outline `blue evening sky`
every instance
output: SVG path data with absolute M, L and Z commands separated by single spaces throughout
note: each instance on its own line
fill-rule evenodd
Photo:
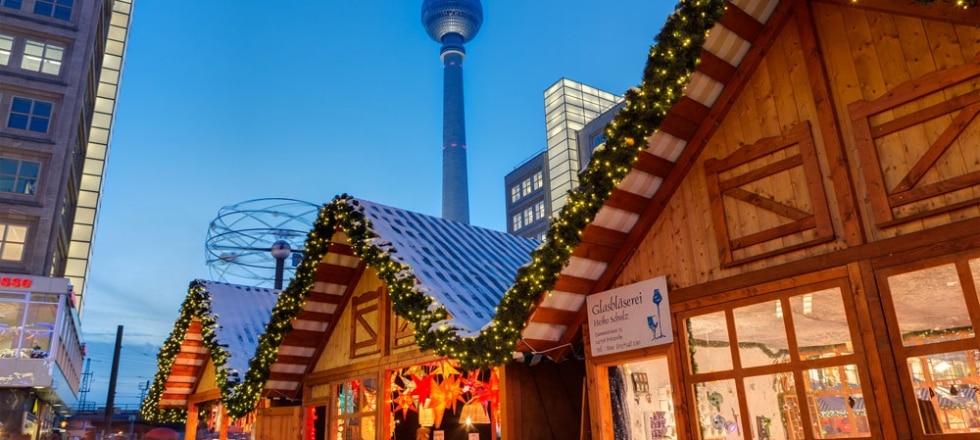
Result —
M 115 404 L 136 406 L 139 398 L 138 384 L 154 378 L 157 351 L 170 332 L 191 280 L 209 277 L 204 246 L 208 225 L 221 207 L 253 199 L 283 197 L 321 204 L 341 193 L 426 214 L 441 215 L 442 70 L 437 43 L 429 39 L 420 23 L 421 0 L 289 1 L 265 2 L 234 0 L 184 1 L 136 0 L 91 264 L 83 320 L 84 340 L 89 344 L 93 382 L 86 401 L 105 404 L 117 325 L 125 328 Z M 477 37 L 467 45 L 464 79 L 471 224 L 505 231 L 503 176 L 545 146 L 543 91 L 563 76 L 619 95 L 640 82 L 647 53 L 675 2 L 655 0 L 483 0 L 485 21 Z

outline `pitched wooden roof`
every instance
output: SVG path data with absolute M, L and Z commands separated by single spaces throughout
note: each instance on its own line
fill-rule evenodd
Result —
M 519 268 L 530 261 L 530 253 L 540 243 L 534 240 L 341 195 L 325 206 L 306 244 L 306 257 L 297 272 L 297 277 L 282 294 L 273 319 L 269 324 L 270 338 L 259 350 L 270 350 L 268 373 L 265 377 L 250 372 L 249 383 L 264 383 L 265 395 L 296 398 L 303 376 L 310 372 L 323 345 L 328 340 L 353 288 L 366 267 L 374 268 L 386 284 L 396 312 L 412 322 L 416 327 L 461 337 L 477 334 L 491 322 L 495 309 Z M 281 342 L 271 340 L 286 322 L 291 329 L 281 331 Z M 335 231 L 344 232 L 346 242 L 333 241 Z
M 244 377 L 249 361 L 255 352 L 259 336 L 264 330 L 277 297 L 276 290 L 196 279 L 190 285 L 172 333 L 162 347 L 158 356 L 159 368 L 141 410 L 145 419 L 155 421 L 178 421 L 184 418 L 189 397 L 196 391 L 209 360 L 216 366 L 216 382 L 222 389 L 223 397 L 228 397 L 234 385 Z
M 542 354 L 559 359 L 568 354 L 572 343 L 581 337 L 579 332 L 585 318 L 583 307 L 587 295 L 609 289 L 637 248 L 630 243 L 639 243 L 648 233 L 694 164 L 737 94 L 765 55 L 770 43 L 785 22 L 792 19 L 792 7 L 805 5 L 805 0 L 734 0 L 729 2 L 703 2 L 701 8 L 685 3 L 668 20 L 658 39 L 661 47 L 652 50 L 642 90 L 629 96 L 626 112 L 637 113 L 612 122 L 612 130 L 619 131 L 625 119 L 644 118 L 642 107 L 655 107 L 663 100 L 651 95 L 673 92 L 661 85 L 676 81 L 683 83 L 683 91 L 664 113 L 646 117 L 647 127 L 653 129 L 635 160 L 622 177 L 583 178 L 583 187 L 571 196 L 588 206 L 599 204 L 593 217 L 581 219 L 579 213 L 564 211 L 548 238 L 571 235 L 568 231 L 576 222 L 585 224 L 552 287 L 539 296 L 516 348 L 519 352 Z M 723 5 L 723 12 L 713 24 L 700 50 L 699 62 L 690 74 L 683 72 L 655 71 L 650 67 L 664 64 L 658 57 L 681 50 L 686 42 L 676 39 L 677 28 L 691 30 L 687 35 L 696 35 L 696 29 L 687 22 L 689 18 L 711 13 Z M 926 6 L 896 0 L 859 0 L 858 7 L 960 22 L 976 23 L 979 11 L 946 4 Z M 624 157 L 624 152 L 597 152 L 590 170 L 606 170 L 610 167 L 595 163 Z M 639 136 L 624 132 L 620 138 L 628 142 Z M 607 144 L 612 149 L 628 150 L 630 145 Z M 851 0 L 820 0 L 832 3 L 853 4 Z

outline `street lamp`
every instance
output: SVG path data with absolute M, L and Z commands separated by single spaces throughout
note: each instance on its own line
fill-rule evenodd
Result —
M 283 280 L 284 264 L 285 259 L 289 257 L 292 253 L 291 245 L 285 240 L 280 239 L 273 243 L 270 249 L 270 253 L 276 261 L 275 272 L 275 277 L 274 288 L 278 290 L 282 289 Z

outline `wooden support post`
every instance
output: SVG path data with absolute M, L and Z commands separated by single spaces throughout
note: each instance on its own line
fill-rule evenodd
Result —
M 185 433 L 184 440 L 195 440 L 198 422 L 198 409 L 197 404 L 193 403 L 188 403 L 188 409 L 187 420 L 185 424 Z
M 219 404 L 220 409 L 221 419 L 219 429 L 219 440 L 228 440 L 228 428 L 230 421 L 226 409 L 223 404 Z

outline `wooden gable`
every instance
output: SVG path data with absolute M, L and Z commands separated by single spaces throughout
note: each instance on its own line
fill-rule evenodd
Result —
M 574 342 L 585 317 L 581 307 L 588 294 L 666 274 L 672 290 L 702 285 L 692 295 L 726 288 L 724 280 L 906 234 L 980 216 L 978 138 L 974 113 L 976 82 L 980 16 L 975 8 L 965 11 L 948 4 L 910 5 L 889 1 L 785 0 L 769 2 L 731 1 L 703 44 L 701 60 L 680 98 L 649 139 L 648 145 L 584 230 L 552 290 L 542 296 L 524 331 L 519 350 L 544 351 Z M 853 251 L 834 260 L 820 260 L 826 268 L 861 256 Z M 778 277 L 782 273 L 769 270 L 765 276 Z
M 212 365 L 211 376 L 214 375 L 213 366 L 207 348 L 203 345 L 201 331 L 201 319 L 193 318 L 190 323 L 181 343 L 180 349 L 166 378 L 164 389 L 159 402 L 160 408 L 185 408 L 191 395 L 197 392 L 202 386 L 201 381 L 207 365 Z

